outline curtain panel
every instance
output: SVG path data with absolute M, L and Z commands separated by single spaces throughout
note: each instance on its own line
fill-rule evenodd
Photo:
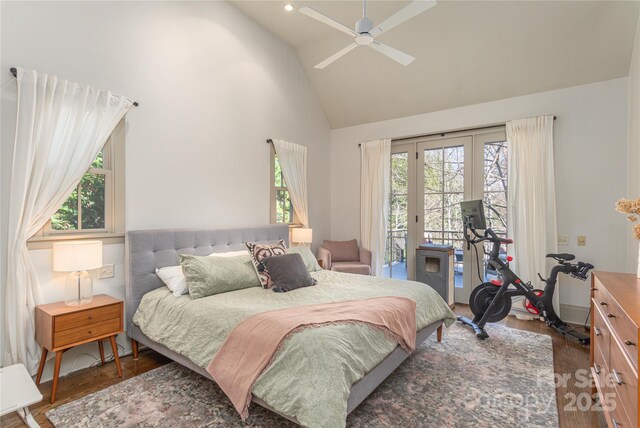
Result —
M 305 228 L 309 228 L 308 211 L 307 178 L 307 147 L 282 140 L 273 139 L 273 144 L 279 160 L 282 172 L 291 200 L 297 219 L 302 223 Z
M 372 252 L 372 274 L 376 276 L 382 276 L 383 271 L 386 237 L 388 226 L 391 156 L 391 139 L 382 139 L 361 143 L 361 245 Z
M 35 71 L 17 68 L 17 116 L 9 200 L 7 252 L 7 274 L 4 292 L 3 327 L 4 331 L 3 364 L 23 363 L 32 372 L 36 368 L 40 351 L 35 343 L 35 306 L 42 301 L 38 275 L 33 265 L 26 245 L 27 239 L 40 230 L 72 193 L 115 127 L 133 104 L 125 97 Z
M 512 269 L 518 272 L 521 277 L 534 282 L 539 272 L 545 278 L 552 264 L 545 256 L 549 253 L 557 252 L 557 231 L 553 141 L 553 115 L 535 118 L 516 120 L 506 123 L 506 130 L 508 145 L 508 235 L 514 239 L 514 245 L 508 247 L 513 256 Z M 558 292 L 554 294 L 554 308 L 559 315 Z

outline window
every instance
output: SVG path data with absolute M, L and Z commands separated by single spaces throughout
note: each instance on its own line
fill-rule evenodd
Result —
M 124 232 L 124 118 L 117 126 L 81 180 L 77 187 L 44 227 L 29 240 L 30 248 L 46 248 L 51 241 L 63 239 L 78 239 L 87 238 L 94 239 L 119 237 L 121 243 Z
M 276 223 L 297 224 L 298 221 L 294 211 L 290 196 L 283 176 L 277 153 L 271 144 L 271 223 Z

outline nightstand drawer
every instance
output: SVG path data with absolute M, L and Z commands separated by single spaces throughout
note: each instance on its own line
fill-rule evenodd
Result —
M 91 324 L 97 323 L 119 317 L 121 312 L 121 304 L 116 304 L 114 305 L 106 306 L 68 314 L 56 316 L 54 322 L 54 331 L 57 332 Z
M 78 327 L 54 332 L 54 347 L 57 348 L 73 343 L 80 342 L 104 335 L 114 334 L 120 331 L 121 327 L 121 320 L 119 316 L 117 318 L 113 318 L 108 320 Z

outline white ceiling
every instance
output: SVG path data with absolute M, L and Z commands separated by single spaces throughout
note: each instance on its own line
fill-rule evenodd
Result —
M 314 65 L 346 46 L 353 40 L 349 36 L 297 12 L 288 13 L 282 8 L 286 1 L 232 1 L 237 7 L 296 49 L 320 100 L 332 128 L 342 127 L 440 110 L 627 76 L 636 29 L 640 1 L 510 1 L 440 1 L 437 6 L 380 36 L 379 40 L 417 58 L 405 68 L 364 45 L 322 70 L 313 69 Z M 362 15 L 362 3 L 358 1 L 326 1 L 291 1 L 296 7 L 309 6 L 351 27 Z M 404 1 L 369 1 L 366 15 L 377 24 L 409 2 Z

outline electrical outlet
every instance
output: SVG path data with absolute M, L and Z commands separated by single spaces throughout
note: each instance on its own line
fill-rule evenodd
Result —
M 102 266 L 99 271 L 99 279 L 111 278 L 114 277 L 114 265 L 112 264 L 108 264 Z
M 578 235 L 580 236 L 577 236 L 577 245 L 580 246 L 586 246 L 586 236 L 582 235 Z
M 558 235 L 557 242 L 558 245 L 569 245 L 569 236 L 567 235 Z

